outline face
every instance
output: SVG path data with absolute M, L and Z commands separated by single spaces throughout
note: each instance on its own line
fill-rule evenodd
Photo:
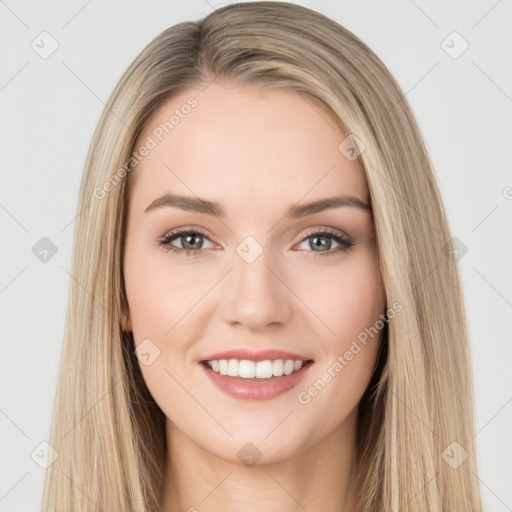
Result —
M 385 307 L 371 212 L 364 204 L 370 200 L 364 173 L 358 160 L 350 161 L 337 147 L 347 137 L 325 110 L 298 93 L 214 83 L 204 90 L 192 89 L 163 103 L 142 132 L 134 148 L 151 147 L 132 172 L 133 186 L 130 197 L 124 263 L 128 324 L 139 351 L 139 365 L 150 392 L 167 418 L 168 430 L 222 459 L 239 463 L 248 442 L 258 448 L 261 463 L 285 460 L 343 431 L 348 435 L 354 428 L 358 403 L 370 380 L 378 350 L 379 337 L 364 336 L 364 331 L 377 323 Z M 307 204 L 330 198 L 344 198 L 327 208 L 298 209 Z M 162 134 L 162 125 L 178 110 L 174 126 Z M 192 108 L 184 108 L 191 96 L 197 101 Z M 168 196 L 184 196 L 191 199 L 171 200 Z

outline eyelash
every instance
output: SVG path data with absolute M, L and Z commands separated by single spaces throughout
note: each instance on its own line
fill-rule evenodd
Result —
M 197 234 L 204 238 L 210 239 L 205 233 L 198 229 L 191 230 L 189 229 L 178 229 L 168 233 L 158 240 L 158 244 L 162 246 L 166 251 L 177 254 L 185 253 L 185 256 L 194 256 L 203 253 L 205 249 L 190 250 L 174 247 L 169 243 L 180 235 L 189 234 Z M 318 229 L 307 233 L 299 243 L 306 241 L 309 238 L 314 235 L 323 235 L 333 239 L 340 244 L 336 249 L 323 252 L 307 251 L 308 252 L 313 252 L 314 257 L 320 256 L 323 257 L 333 256 L 339 252 L 348 250 L 355 244 L 352 240 L 346 236 L 342 236 L 334 232 L 327 229 Z

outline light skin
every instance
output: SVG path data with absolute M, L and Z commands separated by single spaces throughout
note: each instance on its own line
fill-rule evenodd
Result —
M 358 404 L 370 380 L 377 356 L 379 339 L 373 338 L 306 404 L 299 402 L 298 393 L 309 389 L 350 347 L 359 334 L 376 322 L 385 310 L 385 295 L 381 279 L 371 210 L 352 205 L 339 206 L 296 218 L 285 215 L 291 207 L 343 194 L 370 203 L 364 172 L 358 160 L 350 161 L 337 147 L 347 137 L 327 111 L 307 97 L 290 91 L 269 91 L 257 86 L 238 86 L 216 81 L 204 90 L 194 88 L 166 101 L 147 123 L 135 146 L 140 148 L 152 131 L 192 96 L 199 102 L 134 169 L 125 243 L 124 275 L 128 302 L 126 329 L 132 331 L 136 346 L 147 338 L 160 353 L 149 366 L 138 362 L 150 392 L 165 415 L 168 449 L 162 505 L 164 511 L 248 512 L 265 510 L 323 512 L 355 511 L 357 489 L 355 447 Z M 238 348 L 256 351 L 271 348 L 294 352 L 314 361 L 300 385 L 270 400 L 246 400 L 229 397 L 211 383 L 199 361 L 208 354 Z M 144 212 L 154 200 L 166 193 L 216 201 L 225 211 L 225 218 L 163 205 Z M 250 235 L 263 252 L 250 264 L 235 249 Z M 249 442 L 262 454 L 256 465 L 246 465 L 237 454 Z M 179 227 L 195 232 L 195 238 L 177 234 L 166 247 L 157 241 Z M 309 232 L 326 230 L 355 242 L 346 250 L 331 234 L 310 236 Z M 203 253 L 189 256 L 166 251 L 169 245 L 181 250 L 199 248 Z

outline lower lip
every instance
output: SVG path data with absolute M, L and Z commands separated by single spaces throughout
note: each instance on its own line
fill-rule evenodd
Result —
M 216 386 L 226 394 L 236 399 L 251 400 L 268 400 L 278 396 L 298 385 L 305 376 L 312 362 L 308 362 L 299 370 L 289 375 L 284 375 L 280 377 L 273 377 L 269 379 L 255 380 L 244 379 L 239 377 L 231 377 L 215 372 L 204 363 L 200 364 L 202 365 L 207 375 Z

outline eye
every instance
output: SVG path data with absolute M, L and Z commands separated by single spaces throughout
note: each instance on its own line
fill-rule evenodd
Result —
M 355 243 L 347 236 L 324 228 L 312 231 L 307 233 L 305 238 L 299 243 L 303 244 L 307 241 L 310 248 L 320 249 L 319 251 L 313 250 L 313 257 L 322 256 L 331 256 L 335 255 L 341 251 L 348 251 Z M 331 250 L 332 246 L 332 239 L 339 245 Z
M 209 240 L 205 233 L 199 230 L 182 229 L 178 229 L 164 235 L 158 242 L 165 250 L 174 253 L 184 254 L 187 256 L 197 255 L 203 252 L 203 248 L 200 248 L 205 240 Z M 182 247 L 176 247 L 170 243 L 177 239 Z

